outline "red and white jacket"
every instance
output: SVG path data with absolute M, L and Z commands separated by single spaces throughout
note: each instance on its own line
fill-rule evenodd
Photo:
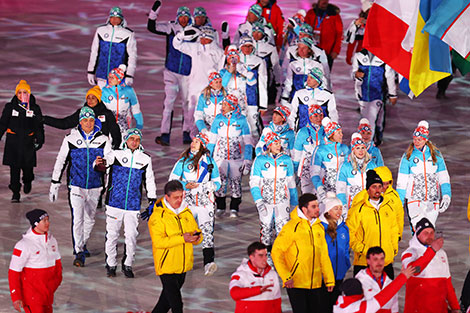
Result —
M 338 298 L 337 302 L 333 308 L 333 313 L 371 313 L 382 312 L 380 309 L 392 299 L 398 292 L 401 287 L 405 284 L 407 280 L 405 275 L 401 274 L 377 294 L 370 299 L 366 299 L 365 295 L 361 295 L 345 296 L 343 295 Z
M 376 279 L 371 272 L 369 268 L 367 268 L 358 272 L 358 273 L 355 277 L 361 282 L 364 295 L 365 299 L 367 300 L 371 299 L 392 282 L 392 278 L 391 280 L 384 271 L 382 275 L 381 279 Z M 396 295 L 388 302 L 377 312 L 380 313 L 399 313 L 398 304 L 398 295 Z
M 235 313 L 261 312 L 280 313 L 281 311 L 281 306 L 280 279 L 277 273 L 268 265 L 262 274 L 258 274 L 257 269 L 253 266 L 249 260 L 245 258 L 237 269 L 232 275 L 229 287 L 231 296 L 236 302 Z M 261 292 L 261 286 L 273 284 L 270 291 Z
M 432 248 L 421 244 L 415 235 L 410 241 L 410 247 L 402 253 L 402 265 L 406 267 L 410 265 L 420 267 L 421 271 L 410 278 L 407 282 L 404 313 L 412 312 L 417 313 L 421 312 L 448 313 L 448 305 L 453 310 L 460 310 L 460 306 L 452 284 L 447 256 L 443 248 L 436 252 Z
M 61 258 L 56 239 L 49 233 L 43 234 L 39 234 L 30 228 L 23 236 L 23 237 L 14 247 L 12 258 L 10 263 L 8 277 L 11 297 L 12 301 L 22 300 L 25 305 L 52 305 L 54 293 L 62 281 L 62 271 Z

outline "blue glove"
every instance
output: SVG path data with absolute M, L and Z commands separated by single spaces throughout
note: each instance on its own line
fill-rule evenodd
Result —
M 150 205 L 149 203 L 149 207 L 142 212 L 140 214 L 141 219 L 147 221 L 148 221 L 150 217 L 153 212 L 153 209 L 155 204 L 155 200 L 153 199 L 149 199 Z

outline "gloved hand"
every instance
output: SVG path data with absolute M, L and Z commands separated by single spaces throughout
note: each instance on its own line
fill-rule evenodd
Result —
M 190 27 L 184 31 L 183 34 L 184 35 L 183 40 L 186 41 L 192 41 L 197 37 L 199 36 L 201 32 L 196 28 L 192 27 Z
M 49 194 L 49 198 L 50 202 L 55 202 L 58 198 L 58 193 L 60 185 L 60 183 L 56 183 L 52 182 L 50 188 Z
M 441 213 L 445 212 L 448 208 L 450 204 L 451 199 L 449 195 L 444 195 L 442 198 L 441 202 L 440 200 L 439 213 Z
M 40 150 L 43 144 L 38 143 L 34 143 L 34 150 L 36 151 Z
M 140 218 L 143 220 L 148 221 L 150 217 L 153 212 L 154 205 L 156 200 L 154 199 L 149 199 L 149 207 L 140 213 Z
M 125 84 L 128 86 L 132 86 L 133 84 L 133 77 L 125 77 Z
M 227 21 L 223 21 L 221 24 L 222 38 L 222 39 L 226 39 L 229 38 L 229 25 Z
M 90 85 L 95 86 L 96 84 L 96 79 L 94 74 L 89 73 L 87 74 L 88 82 Z
M 251 170 L 252 162 L 251 160 L 244 160 L 243 165 L 243 175 L 249 175 Z
M 260 215 L 261 216 L 266 217 L 268 214 L 267 208 L 263 200 L 262 199 L 258 199 L 255 204 L 258 211 Z
M 152 11 L 156 11 L 160 8 L 161 4 L 162 4 L 160 0 L 156 0 L 153 5 L 152 7 Z

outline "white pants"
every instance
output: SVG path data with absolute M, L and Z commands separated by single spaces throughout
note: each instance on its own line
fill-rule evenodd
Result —
M 225 197 L 227 193 L 227 185 L 230 185 L 231 195 L 234 198 L 241 198 L 242 194 L 241 182 L 242 180 L 242 172 L 243 160 L 228 160 L 225 159 L 221 160 L 215 160 L 218 167 L 221 181 L 221 187 L 214 193 L 218 197 Z
M 189 131 L 193 125 L 189 124 L 193 118 L 189 111 L 188 104 L 188 83 L 187 76 L 185 76 L 172 72 L 165 68 L 163 73 L 165 89 L 164 109 L 163 111 L 161 125 L 161 134 L 165 133 L 169 134 L 171 130 L 172 124 L 172 117 L 174 105 L 179 91 L 181 93 L 183 114 L 184 116 L 183 127 L 183 131 Z
M 260 224 L 260 241 L 267 246 L 272 246 L 276 237 L 279 233 L 284 225 L 289 221 L 290 213 L 290 206 L 288 202 L 284 202 L 277 204 L 266 204 L 267 214 L 263 216 L 264 215 L 259 214 Z M 273 236 L 273 232 L 276 234 Z
M 258 142 L 260 137 L 260 130 L 261 126 L 259 124 L 259 112 L 257 107 L 255 106 L 247 106 L 246 113 L 247 122 L 248 122 L 250 128 L 250 132 L 253 139 L 253 142 Z
M 209 206 L 191 206 L 190 208 L 196 221 L 197 221 L 198 225 L 202 232 L 203 237 L 202 246 L 203 249 L 208 248 L 214 248 L 214 235 L 213 237 L 214 229 L 214 217 L 215 207 L 213 204 Z
M 83 252 L 83 248 L 89 238 L 95 222 L 95 217 L 98 200 L 99 199 L 102 188 L 85 189 L 74 186 L 69 186 L 69 197 L 72 215 L 72 237 L 75 255 L 76 253 Z
M 110 206 L 106 206 L 106 239 L 105 244 L 106 264 L 110 266 L 117 266 L 117 242 L 122 224 L 124 224 L 125 247 L 124 262 L 125 266 L 132 266 L 134 259 L 136 247 L 136 243 L 138 234 L 139 215 L 139 211 L 134 211 L 118 209 Z
M 424 201 L 416 200 L 410 200 L 407 204 L 408 213 L 411 225 L 414 231 L 416 224 L 423 218 L 427 218 L 435 227 L 437 219 L 439 213 L 439 202 Z
M 372 138 L 374 138 L 376 127 L 379 131 L 383 131 L 384 119 L 384 104 L 382 100 L 373 100 L 375 101 L 367 102 L 363 101 L 359 101 L 361 116 L 368 119 L 370 123 L 372 134 Z

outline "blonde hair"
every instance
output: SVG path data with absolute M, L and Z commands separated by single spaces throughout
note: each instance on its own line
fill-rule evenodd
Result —
M 437 156 L 440 156 L 440 150 L 429 140 L 427 140 L 425 144 L 427 145 L 430 151 L 432 160 L 433 160 L 433 164 L 434 166 L 437 162 Z M 414 148 L 414 144 L 412 143 L 411 142 L 406 152 L 406 159 L 409 160 L 413 151 Z
M 326 233 L 334 240 L 335 240 L 337 236 L 337 221 L 336 221 L 330 216 L 329 215 L 327 211 L 324 215 L 328 223 L 328 228 L 327 226 Z
M 366 151 L 366 153 L 364 159 L 364 165 L 362 169 L 361 170 L 362 174 L 366 172 L 367 165 L 371 159 L 371 155 Z M 359 171 L 358 168 L 357 157 L 355 156 L 353 150 L 351 153 L 351 163 L 354 170 Z
M 210 99 L 211 93 L 213 88 L 209 85 L 203 89 L 202 94 L 203 94 L 206 101 Z M 223 86 L 221 88 L 223 96 L 224 97 L 228 94 Z

